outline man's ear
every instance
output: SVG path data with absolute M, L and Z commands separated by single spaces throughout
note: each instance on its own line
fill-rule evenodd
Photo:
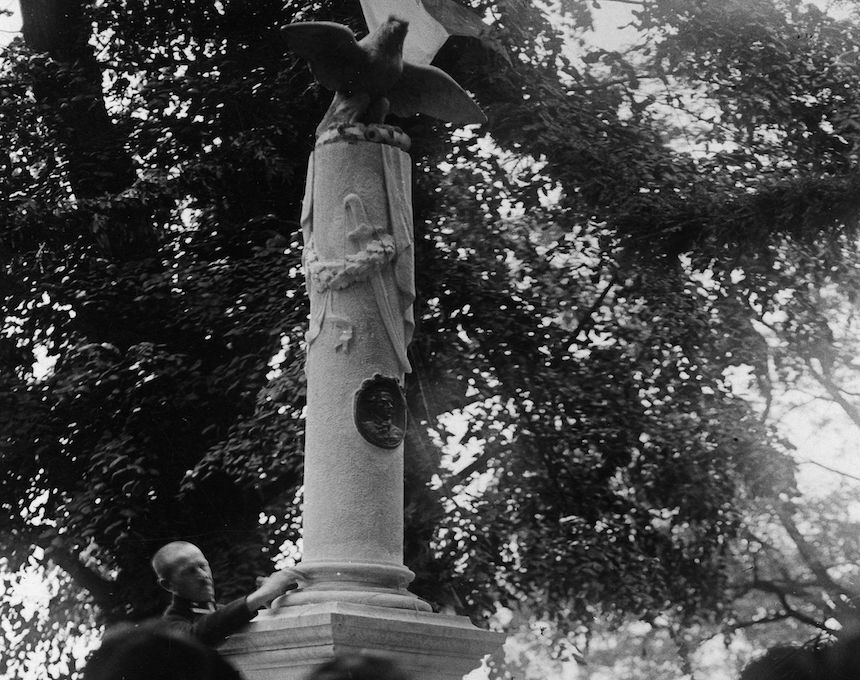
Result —
M 158 585 L 168 592 L 172 593 L 173 591 L 170 584 L 169 580 L 162 578 L 158 578 Z

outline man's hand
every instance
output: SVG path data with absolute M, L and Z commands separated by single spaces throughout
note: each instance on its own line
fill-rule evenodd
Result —
M 257 611 L 267 606 L 276 598 L 282 595 L 292 588 L 298 581 L 303 579 L 303 575 L 300 571 L 293 569 L 287 568 L 276 572 L 263 580 L 258 585 L 257 590 L 247 596 L 246 600 L 248 606 L 251 611 Z

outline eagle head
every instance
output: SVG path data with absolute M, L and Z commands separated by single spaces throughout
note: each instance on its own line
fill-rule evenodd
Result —
M 379 26 L 376 37 L 378 42 L 379 49 L 388 54 L 397 54 L 402 53 L 403 46 L 408 30 L 409 22 L 390 16 L 383 24 Z

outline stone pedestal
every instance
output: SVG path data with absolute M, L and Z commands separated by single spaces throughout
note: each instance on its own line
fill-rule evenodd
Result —
M 303 680 L 313 668 L 335 656 L 350 653 L 368 653 L 393 659 L 415 680 L 458 680 L 479 666 L 483 657 L 497 649 L 503 642 L 505 635 L 478 629 L 466 618 L 394 608 L 335 602 L 301 606 L 292 606 L 274 612 L 264 611 L 252 622 L 247 630 L 233 636 L 218 650 L 250 680 Z

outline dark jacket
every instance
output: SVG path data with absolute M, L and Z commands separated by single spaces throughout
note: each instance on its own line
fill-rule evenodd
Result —
M 244 597 L 210 610 L 211 605 L 198 603 L 174 595 L 172 603 L 164 612 L 163 618 L 171 629 L 187 633 L 209 646 L 216 646 L 250 622 L 257 613 L 250 610 Z

